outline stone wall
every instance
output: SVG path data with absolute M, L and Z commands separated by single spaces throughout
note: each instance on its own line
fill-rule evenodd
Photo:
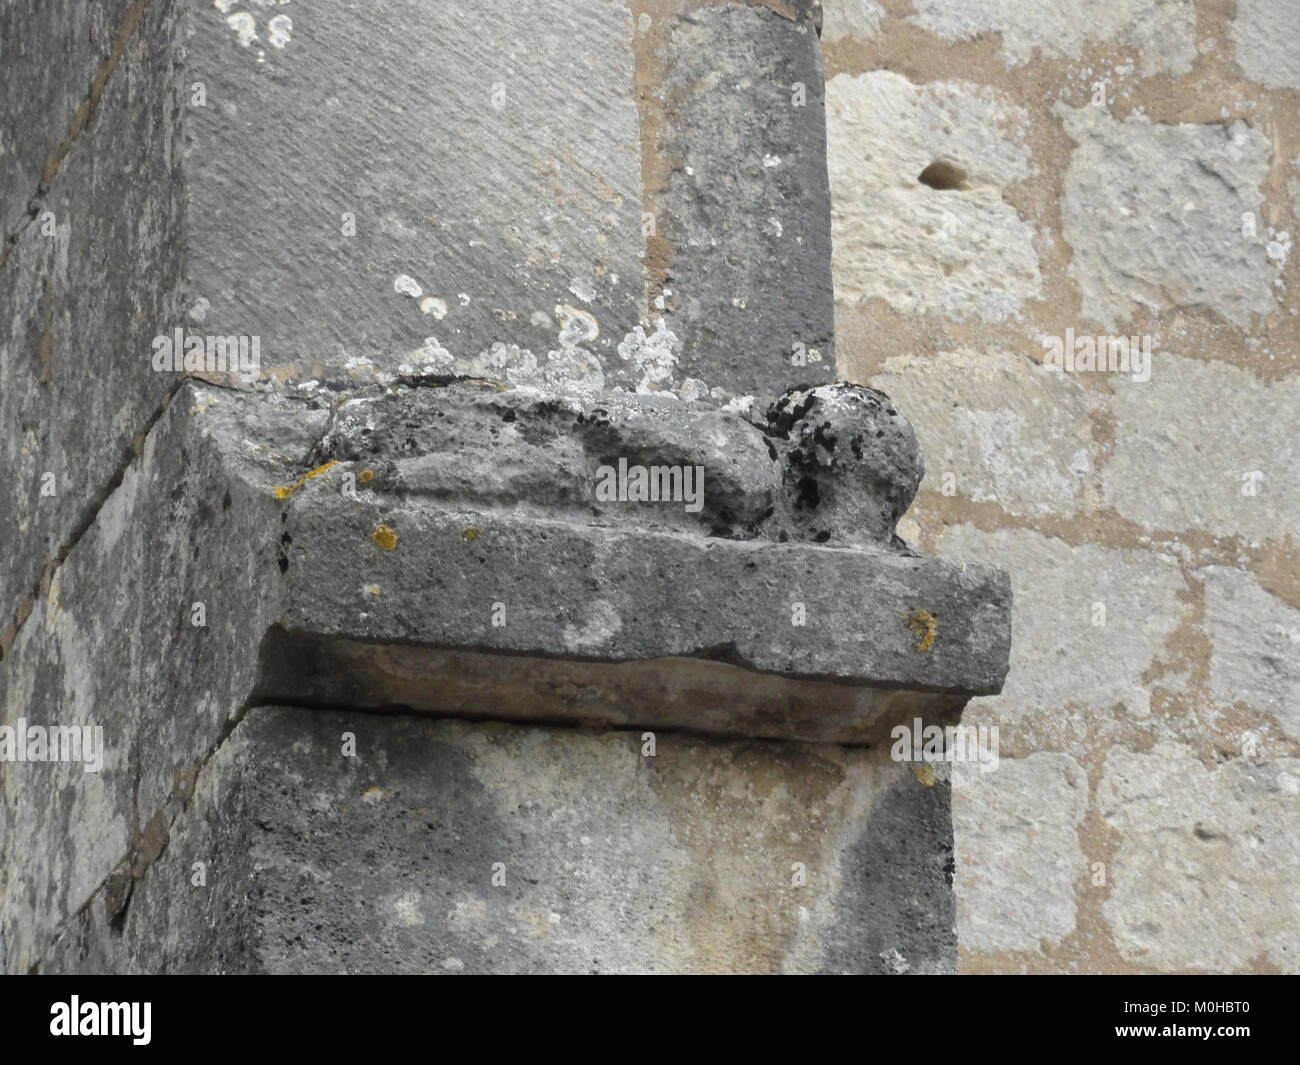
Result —
M 1114 0 L 1073 9 L 1000 0 L 827 0 L 819 43 L 803 0 L 484 2 L 474 16 L 401 0 L 374 24 L 369 5 L 254 0 L 16 0 L 0 10 L 0 419 L 7 476 L 0 486 L 0 721 L 104 725 L 106 768 L 0 763 L 0 970 L 26 971 L 1297 971 L 1300 691 L 1295 270 L 1289 252 L 1300 185 L 1300 28 L 1289 0 Z M 661 730 L 653 755 L 621 717 L 558 722 L 525 705 L 440 718 L 323 689 L 267 688 L 278 622 L 328 604 L 392 633 L 427 616 L 403 604 L 406 531 L 334 554 L 324 533 L 377 516 L 346 507 L 321 452 L 345 393 L 437 377 L 672 393 L 684 402 L 786 388 L 792 339 L 815 354 L 802 379 L 848 378 L 886 391 L 917 429 L 928 472 L 899 534 L 922 551 L 1008 569 L 1015 592 L 1011 671 L 1002 694 L 971 701 L 963 720 L 1000 727 L 999 768 L 897 765 L 883 746 L 778 739 L 798 678 L 763 678 L 764 729 L 751 738 Z M 187 381 L 149 368 L 150 338 L 178 327 L 263 336 L 268 362 L 261 381 Z M 1151 376 L 1050 370 L 1044 336 L 1149 335 Z M 759 122 L 735 101 L 767 57 L 778 81 L 804 84 L 811 120 Z M 558 666 L 545 680 L 547 705 L 598 703 L 600 682 Z M 847 609 L 804 650 L 817 661 L 859 638 Z M 425 538 L 419 559 L 489 550 L 468 521 L 460 537 Z M 570 627 L 578 653 L 606 644 L 609 605 Z M 387 692 L 437 687 L 392 651 Z M 623 675 L 691 714 L 684 690 L 650 672 Z M 508 683 L 466 656 L 461 691 Z M 829 234 L 816 181 L 824 150 L 829 174 Z M 361 505 L 403 515 L 395 502 L 363 491 Z M 708 720 L 728 721 L 727 696 L 713 694 Z M 339 79 L 365 42 L 366 71 Z
M 1300 326 L 1295 295 L 1300 276 L 1290 248 L 1300 202 L 1300 8 L 1289 0 L 1119 0 L 1073 6 L 974 0 L 827 0 L 824 32 L 838 352 L 842 374 L 888 391 L 918 427 L 928 472 L 902 533 L 928 550 L 997 562 L 1010 570 L 1015 593 L 1012 668 L 1001 695 L 972 701 L 963 720 L 999 725 L 1003 760 L 996 773 L 957 772 L 953 783 L 960 969 L 970 972 L 1296 971 L 1300 966 L 1300 761 L 1300 489 Z M 1066 333 L 1150 336 L 1151 375 L 1052 371 L 1043 341 Z M 937 189 L 918 179 L 936 161 L 961 173 Z

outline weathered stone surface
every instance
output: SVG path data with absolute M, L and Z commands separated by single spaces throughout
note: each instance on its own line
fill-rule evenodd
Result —
M 1300 510 L 1300 488 L 1293 473 L 1300 464 L 1300 426 L 1294 414 L 1300 407 L 1300 382 L 1295 377 L 1267 383 L 1247 369 L 1155 352 L 1151 380 L 1143 383 L 1115 376 L 1111 406 L 1117 421 L 1115 448 L 1101 475 L 1104 500 L 1121 514 L 1153 530 L 1199 530 L 1220 536 L 1242 536 L 1257 544 L 1293 533 Z M 1172 433 L 1170 423 L 1187 430 Z
M 834 379 L 833 300 L 830 282 L 830 202 L 826 169 L 826 137 L 822 61 L 815 28 L 811 18 L 788 18 L 760 6 L 722 5 L 695 9 L 674 22 L 664 87 L 670 119 L 659 137 L 659 149 L 674 165 L 655 220 L 671 248 L 666 321 L 681 341 L 680 373 L 734 393 L 773 397 L 793 385 Z
M 285 625 L 289 629 L 377 642 L 419 642 L 430 646 L 625 661 L 681 655 L 733 659 L 759 671 L 952 692 L 991 691 L 1000 687 L 1007 649 L 1005 576 L 993 568 L 873 552 L 692 537 L 562 523 L 529 522 L 499 513 L 429 507 L 369 496 L 351 502 L 320 477 L 293 506 L 286 524 L 289 596 Z M 796 601 L 836 638 L 815 643 L 791 620 Z M 935 641 L 921 652 L 909 618 L 922 609 L 936 619 Z M 372 538 L 379 525 L 394 531 L 397 545 L 388 552 Z M 493 625 L 493 604 L 503 603 L 508 623 Z M 372 584 L 381 595 L 362 598 Z
M 0 7 L 0 98 L 7 104 L 0 114 L 0 258 L 6 253 L 7 239 L 30 221 L 29 204 L 38 197 L 40 184 L 53 176 L 44 174 L 47 164 L 58 157 L 60 147 L 78 125 L 78 110 L 87 104 L 98 69 L 112 55 L 112 46 L 129 9 L 141 6 L 124 0 L 11 0 Z
M 612 376 L 626 372 L 616 348 L 645 317 L 638 119 L 633 94 L 632 17 L 623 5 L 592 0 L 521 5 L 504 0 L 465 11 L 415 0 L 395 0 L 377 18 L 369 6 L 330 1 L 292 12 L 291 29 L 276 37 L 271 20 L 288 16 L 269 7 L 225 14 L 228 4 L 194 4 L 186 76 L 206 83 L 208 105 L 191 111 L 189 289 L 205 332 L 261 336 L 263 367 L 279 378 L 344 382 L 391 377 L 413 352 L 445 350 L 469 359 L 503 342 L 537 354 L 587 352 Z
M 959 349 L 932 356 L 901 355 L 889 358 L 870 383 L 889 394 L 914 425 L 927 459 L 929 488 L 980 503 L 996 503 L 1007 512 L 1031 516 L 1076 513 L 1087 505 L 1095 453 L 1088 395 L 1073 377 L 1044 370 L 1022 355 L 1008 351 Z
M 833 195 L 834 289 L 836 299 L 849 304 L 878 297 L 904 313 L 937 313 L 996 322 L 1018 313 L 1025 300 L 1039 294 L 1041 280 L 1030 227 L 1003 198 L 1002 189 L 1028 176 L 1029 153 L 1023 142 L 1026 113 L 989 88 L 952 83 L 913 84 L 900 74 L 884 70 L 856 75 L 838 74 L 827 83 L 828 168 Z M 946 167 L 949 180 L 934 188 L 920 179 L 935 163 Z
M 364 405 L 328 435 L 321 453 L 345 457 L 297 486 L 287 506 L 281 564 L 288 602 L 282 625 L 291 632 L 372 643 L 420 644 L 429 648 L 622 662 L 683 656 L 736 662 L 756 671 L 951 694 L 994 691 L 1000 686 L 1007 654 L 1007 583 L 1000 571 L 885 551 L 726 537 L 754 533 L 731 528 L 736 514 L 770 507 L 775 480 L 760 477 L 773 460 L 754 449 L 754 475 L 731 476 L 736 505 L 712 520 L 714 536 L 666 525 L 666 519 L 615 517 L 582 501 L 595 495 L 591 467 L 629 450 L 636 459 L 681 462 L 685 436 L 638 434 L 636 419 L 650 412 L 680 418 L 672 406 L 603 411 L 592 430 L 589 414 L 501 394 L 467 401 L 472 412 L 498 411 L 456 429 L 393 433 L 393 426 L 420 426 L 418 398 Z M 819 477 L 857 478 L 863 501 L 881 488 L 865 478 L 889 478 L 886 465 L 911 436 L 887 409 L 831 409 L 861 395 L 880 406 L 879 394 L 835 386 L 776 415 L 782 447 L 797 452 L 804 437 L 798 426 L 888 423 L 894 436 L 873 439 L 854 469 L 823 467 L 829 436 L 800 460 Z M 540 454 L 573 462 L 560 476 L 571 510 L 545 512 L 535 485 L 514 475 L 537 467 Z M 500 499 L 483 484 L 460 495 L 430 456 L 491 477 L 482 449 L 489 448 L 506 477 Z M 713 434 L 723 453 L 708 452 L 710 465 L 744 457 L 729 439 L 758 431 L 744 422 L 719 420 Z M 919 478 L 919 463 L 884 495 L 877 506 L 897 509 Z M 807 640 L 806 617 L 840 637 L 828 642 Z M 460 402 L 444 389 L 433 412 L 453 418 Z M 827 521 L 838 534 L 854 507 L 843 500 Z M 917 613 L 925 611 L 933 628 L 925 640 L 916 635 Z M 744 502 L 747 481 L 763 489 L 758 505 Z M 881 539 L 891 536 L 895 516 L 872 531 Z M 587 451 L 575 457 L 564 449 L 585 436 Z M 557 408 L 573 435 L 555 433 Z
M 20 231 L 16 245 L 0 244 L 0 318 L 0 463 L 7 473 L 0 488 L 0 536 L 12 561 L 0 569 L 0 633 L 4 633 L 23 597 L 34 591 L 48 560 L 56 557 L 90 518 L 129 455 L 134 436 L 146 427 L 175 381 L 150 369 L 150 342 L 174 313 L 173 293 L 180 274 L 179 103 L 174 92 L 173 9 L 160 0 L 145 9 L 132 44 L 123 53 L 88 123 L 78 130 L 40 202 L 40 216 Z M 88 31 L 95 37 L 95 52 L 108 52 L 107 24 L 116 29 L 126 5 L 97 5 L 93 17 L 81 5 L 51 4 L 28 22 L 30 4 L 5 5 L 0 82 L 4 111 L 25 130 L 0 153 L 0 190 L 21 190 L 24 205 L 38 190 L 26 170 L 45 166 L 45 139 L 53 129 L 61 139 L 72 121 L 71 109 L 89 90 L 89 75 L 70 93 L 68 69 L 83 70 L 90 59 L 83 46 Z M 49 59 L 54 24 L 81 35 L 55 65 Z
M 1088 104 L 1075 110 L 1060 102 L 1051 109 L 1076 145 L 1065 180 L 1062 234 L 1074 252 L 1069 270 L 1081 289 L 1083 314 L 1112 332 L 1141 308 L 1157 313 L 1181 307 L 1204 307 L 1243 327 L 1253 315 L 1269 314 L 1277 308 L 1271 285 L 1277 273 L 1261 239 L 1243 236 L 1240 220 L 1245 212 L 1258 217 L 1263 199 L 1260 186 L 1268 171 L 1273 148 L 1264 132 L 1241 121 L 1230 124 L 1154 123 L 1136 114 L 1117 122 L 1105 109 Z M 1098 224 L 1098 212 L 1104 212 L 1105 225 Z
M 824 21 L 822 40 L 830 44 L 845 39 L 867 40 L 876 35 L 885 13 L 877 0 L 823 0 Z
M 970 693 L 997 691 L 1007 668 L 1009 583 L 1000 569 L 917 557 L 893 536 L 922 472 L 914 433 L 883 395 L 841 384 L 803 391 L 772 412 L 743 398 L 833 376 L 820 59 L 812 19 L 738 7 L 686 14 L 668 38 L 670 113 L 660 146 L 680 162 L 658 208 L 682 225 L 668 272 L 673 301 L 651 326 L 643 302 L 640 153 L 628 10 L 599 0 L 520 11 L 499 3 L 476 19 L 400 0 L 376 18 L 350 3 L 236 5 L 153 1 L 91 80 L 100 111 L 76 133 L 45 198 L 59 222 L 51 238 L 29 224 L 3 265 L 0 413 L 22 428 L 7 445 L 15 507 L 0 509 L 24 560 L 0 591 L 9 613 L 52 557 L 48 580 L 4 637 L 0 722 L 103 726 L 108 752 L 98 774 L 64 763 L 0 764 L 0 963 L 6 971 L 465 967 L 476 970 L 948 971 L 952 966 L 951 841 L 945 782 L 924 781 L 872 750 L 661 736 L 660 763 L 636 753 L 645 729 L 872 744 L 898 718 L 957 715 Z M 266 393 L 202 386 L 152 371 L 150 341 L 182 316 L 193 333 L 259 338 Z M 616 459 L 705 466 L 711 477 L 700 512 L 629 512 L 591 495 L 593 466 Z M 260 707 L 279 698 L 345 709 L 375 741 L 360 799 L 334 757 L 340 717 Z M 503 845 L 515 897 L 483 895 L 482 858 Z M 68 72 L 33 91 L 57 111 L 84 77 L 79 40 Z M 293 941 L 320 928 L 307 883 L 328 883 L 333 935 Z M 412 842 L 411 814 L 431 814 L 441 865 Z M 34 510 L 33 480 L 48 467 L 58 487 L 48 514 Z M 528 727 L 423 721 L 428 714 L 516 718 Z M 412 796 L 398 819 L 369 823 L 357 813 L 387 811 L 385 793 Z M 573 847 L 592 846 L 595 871 L 571 885 Z M 789 883 L 794 862 L 812 871 L 812 893 Z M 551 720 L 633 732 L 543 728 Z
M 610 662 L 445 649 L 419 645 L 387 644 L 291 632 L 274 626 L 262 641 L 256 697 L 261 702 L 289 701 L 306 706 L 347 706 L 368 711 L 404 710 L 460 718 L 624 728 L 648 727 L 719 736 L 865 744 L 888 743 L 891 729 L 900 722 L 954 720 L 969 698 L 965 693 L 941 693 L 785 677 L 714 659 L 677 657 Z M 579 642 L 591 633 L 573 630 L 574 655 L 590 650 Z M 373 595 L 373 584 L 361 594 Z
M 1194 0 L 1111 0 L 1102 4 L 1027 4 L 1017 0 L 914 0 L 915 22 L 949 41 L 968 40 L 993 32 L 1000 37 L 1000 57 L 1010 66 L 1022 66 L 1038 53 L 1079 59 L 1086 47 L 1108 41 L 1137 49 L 1143 77 L 1158 73 L 1182 74 L 1189 70 L 1196 56 L 1196 6 Z
M 433 386 L 397 393 L 357 395 L 337 405 L 328 431 L 313 452 L 312 466 L 338 460 L 368 467 L 353 475 L 372 490 L 514 513 L 540 519 L 685 531 L 733 539 L 761 538 L 896 549 L 895 526 L 912 501 L 924 467 L 912 427 L 882 392 L 844 383 L 790 391 L 763 416 L 685 404 L 674 398 L 605 393 L 587 397 L 526 388 L 497 390 L 487 381 L 460 382 L 439 378 L 422 380 Z M 653 480 L 650 500 L 612 491 L 623 467 L 694 472 L 688 485 L 685 475 Z
M 1235 61 L 1249 79 L 1275 89 L 1300 89 L 1300 62 L 1293 44 L 1300 36 L 1300 8 L 1287 0 L 1238 0 L 1232 31 Z
M 1287 972 L 1300 972 L 1300 896 L 1296 892 L 1293 872 L 1300 860 L 1294 827 L 1300 817 L 1300 762 L 1286 757 L 1257 765 L 1241 758 L 1210 768 L 1180 744 L 1161 744 L 1145 755 L 1115 748 L 1108 754 L 1097 796 L 1102 816 L 1120 841 L 1110 872 L 1111 894 L 1102 907 L 1122 957 L 1150 971 L 1232 971 L 1245 969 L 1263 958 Z
M 40 958 L 54 928 L 84 904 L 118 866 L 130 866 L 146 839 L 148 825 L 160 830 L 183 787 L 181 780 L 216 743 L 253 686 L 256 643 L 271 621 L 280 520 L 271 480 L 251 485 L 241 474 L 298 467 L 314 435 L 323 430 L 325 411 L 314 415 L 282 398 L 260 397 L 256 404 L 223 403 L 214 389 L 204 394 L 205 418 L 194 417 L 198 394 L 187 386 L 146 438 L 140 458 L 130 466 L 36 604 L 0 668 L 0 723 L 52 726 L 82 724 L 102 726 L 106 753 L 101 773 L 85 773 L 80 763 L 0 762 L 3 805 L 4 925 L 9 971 L 24 971 Z M 195 603 L 203 604 L 203 626 L 193 625 Z M 224 453 L 222 439 L 232 444 L 233 458 Z M 275 450 L 250 438 L 275 441 Z
M 989 561 L 1015 557 L 1018 563 L 1013 572 L 1012 664 L 1003 693 L 984 703 L 1012 715 L 1028 710 L 1071 709 L 1059 717 L 1063 738 L 1090 707 L 1124 704 L 1137 719 L 1148 716 L 1151 707 L 1151 686 L 1142 679 L 1149 666 L 1162 656 L 1166 639 L 1186 612 L 1178 593 L 1188 590 L 1176 560 L 1169 555 L 1068 544 L 1030 531 L 1007 530 L 986 535 L 965 524 L 944 533 L 938 544 L 939 553 Z M 1173 674 L 1161 679 L 1164 686 L 1175 688 L 1178 680 Z
M 962 947 L 971 951 L 1037 950 L 1042 940 L 1056 944 L 1076 928 L 1075 881 L 1087 868 L 1078 833 L 1089 799 L 1088 779 L 1082 768 L 1068 755 L 1040 753 L 1021 759 L 1000 759 L 995 772 L 986 773 L 970 763 L 953 763 L 953 825 L 957 841 L 955 890 Z
M 894 548 L 902 546 L 895 533 L 899 519 L 911 504 L 924 473 L 920 449 L 912 427 L 883 392 L 844 383 L 789 391 L 769 410 L 767 432 L 773 439 L 783 467 L 784 497 L 792 537 L 820 543 L 872 543 Z
M 313 972 L 950 972 L 954 964 L 951 897 L 944 867 L 952 852 L 945 788 L 928 789 L 881 754 L 833 747 L 769 744 L 728 744 L 668 734 L 657 737 L 654 757 L 643 756 L 641 734 L 437 723 L 406 717 L 254 708 L 201 773 L 191 807 L 176 820 L 167 849 L 141 881 L 121 938 L 108 934 L 97 904 L 72 923 L 51 959 L 50 969 Z M 342 756 L 344 732 L 356 736 L 356 757 Z M 195 861 L 206 865 L 206 886 L 192 885 Z
M 1241 703 L 1270 713 L 1287 736 L 1300 741 L 1300 611 L 1262 590 L 1250 575 L 1230 568 L 1215 566 L 1200 571 L 1205 589 L 1205 624 L 1210 644 L 1210 691 L 1217 702 L 1228 705 Z

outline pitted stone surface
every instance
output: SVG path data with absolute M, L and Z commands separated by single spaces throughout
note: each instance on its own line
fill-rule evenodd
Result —
M 687 404 L 673 398 L 607 393 L 590 400 L 527 389 L 500 391 L 469 382 L 352 399 L 340 406 L 314 457 L 315 465 L 332 459 L 366 466 L 375 476 L 367 482 L 375 492 L 387 492 L 550 520 L 609 523 L 648 529 L 672 528 L 737 538 L 753 538 L 773 516 L 781 486 L 780 468 L 762 433 L 738 414 Z M 596 494 L 602 468 L 616 474 L 620 459 L 630 467 L 701 467 L 699 510 L 687 509 L 683 499 L 648 502 L 609 500 Z
M 877 70 L 856 75 L 838 74 L 827 83 L 828 170 L 835 195 L 832 214 L 835 298 L 849 305 L 881 298 L 903 314 L 943 314 L 952 318 L 1000 322 L 1020 313 L 1024 303 L 1040 294 L 1042 281 L 1031 226 L 1004 197 L 1004 190 L 1029 176 L 1030 154 L 1024 139 L 1029 119 L 1024 109 L 990 87 L 952 82 L 916 84 L 895 71 Z M 946 187 L 932 187 L 919 179 L 935 163 L 948 167 Z
M 1009 66 L 1022 66 L 1040 53 L 1079 60 L 1086 49 L 1111 40 L 1137 50 L 1143 76 L 1166 72 L 1177 75 L 1188 71 L 1196 57 L 1196 0 L 1114 0 L 1101 4 L 1024 3 L 1020 0 L 914 0 L 915 14 L 909 19 L 949 41 L 970 40 L 985 35 L 997 35 L 1000 54 Z
M 1264 131 L 1240 121 L 1229 124 L 1155 123 L 1134 113 L 1119 122 L 1104 109 L 1088 104 L 1075 109 L 1058 102 L 1052 110 L 1076 145 L 1065 180 L 1062 235 L 1074 251 L 1070 269 L 1082 292 L 1082 313 L 1113 332 L 1141 309 L 1157 314 L 1183 307 L 1205 307 L 1240 327 L 1249 325 L 1252 315 L 1270 315 L 1277 307 L 1272 285 L 1276 272 L 1264 240 L 1243 236 L 1242 215 L 1260 216 L 1264 199 L 1261 186 L 1268 173 L 1273 149 Z M 1105 225 L 1097 225 L 1097 210 L 1105 210 Z
M 332 460 L 364 466 L 368 488 L 493 511 L 501 508 L 547 520 L 627 524 L 643 529 L 678 529 L 737 539 L 768 539 L 901 549 L 894 527 L 914 496 L 924 469 L 912 427 L 882 392 L 845 383 L 793 390 L 770 408 L 765 419 L 663 397 L 610 393 L 589 397 L 496 387 L 489 381 L 447 380 L 435 387 L 357 396 L 337 405 L 328 431 L 312 454 L 313 467 Z M 639 506 L 635 499 L 609 500 L 596 489 L 620 464 L 649 470 L 698 469 L 699 500 L 688 506 L 667 496 Z
M 1289 0 L 1238 0 L 1232 27 L 1235 60 L 1249 78 L 1275 89 L 1300 89 L 1300 64 L 1294 44 L 1300 36 L 1300 7 Z
M 1109 874 L 1113 890 L 1101 908 L 1122 958 L 1148 972 L 1243 971 L 1255 962 L 1264 943 L 1275 966 L 1292 973 L 1300 969 L 1300 900 L 1292 873 L 1300 859 L 1300 847 L 1293 829 L 1300 815 L 1300 759 L 1278 757 L 1259 764 L 1240 758 L 1208 766 L 1184 745 L 1163 742 L 1146 754 L 1116 748 L 1107 755 L 1097 793 L 1098 807 L 1106 825 L 1120 842 Z
M 616 525 L 589 525 L 535 519 L 461 505 L 443 506 L 362 490 L 353 500 L 341 492 L 347 470 L 336 467 L 297 490 L 288 511 L 283 566 L 289 599 L 283 625 L 290 630 L 366 641 L 619 662 L 674 656 L 721 658 L 763 672 L 943 692 L 996 691 L 1001 685 L 1009 649 L 1009 584 L 1001 569 L 895 553 L 759 540 L 742 541 Z M 917 610 L 935 618 L 935 640 L 921 650 L 907 620 Z M 795 620 L 794 603 L 835 639 L 812 639 Z M 494 604 L 500 603 L 506 620 L 494 624 Z M 383 544 L 374 535 L 380 527 L 393 533 Z
M 812 973 L 951 972 L 955 966 L 952 900 L 946 873 L 952 847 L 945 788 L 927 788 L 883 752 L 803 744 L 729 743 L 663 733 L 649 757 L 640 734 L 423 721 L 411 716 L 252 708 L 199 777 L 191 807 L 174 823 L 168 848 L 140 881 L 124 933 L 109 932 L 100 897 L 66 927 L 48 967 L 60 971 L 515 973 L 661 972 Z M 207 886 L 191 887 L 192 862 L 208 863 Z M 356 757 L 341 754 L 344 732 L 356 737 Z
M 769 433 L 780 441 L 789 523 L 807 539 L 819 543 L 874 542 L 890 546 L 902 546 L 895 535 L 896 524 L 911 503 L 925 471 L 918 442 L 912 427 L 882 391 L 844 383 L 789 391 L 769 410 Z
M 1000 569 L 917 557 L 893 541 L 893 520 L 915 487 L 903 427 L 893 425 L 854 461 L 809 450 L 800 425 L 770 425 L 743 398 L 833 376 L 820 62 L 812 19 L 737 8 L 687 15 L 673 36 L 673 92 L 683 121 L 660 142 L 682 159 L 665 201 L 684 221 L 662 319 L 644 308 L 641 161 L 628 10 L 596 0 L 521 9 L 497 0 L 474 17 L 408 0 L 373 11 L 335 0 L 284 14 L 258 2 L 247 12 L 153 0 L 121 54 L 93 121 L 75 129 L 47 198 L 59 219 L 52 238 L 28 224 L 8 252 L 1 404 L 21 430 L 8 451 L 23 564 L 14 587 L 28 591 L 47 554 L 64 554 L 12 635 L 0 675 L 0 721 L 103 725 L 109 749 L 100 775 L 65 765 L 0 766 L 0 962 L 6 970 L 380 968 L 435 959 L 408 938 L 441 921 L 455 933 L 435 955 L 440 968 L 492 968 L 491 937 L 521 937 L 504 968 L 582 970 L 593 944 L 615 941 L 615 966 L 756 971 L 945 971 L 953 964 L 947 797 L 875 751 L 736 744 L 735 736 L 874 744 L 894 720 L 957 715 L 971 693 L 998 690 L 1008 666 L 1009 582 Z M 150 369 L 150 340 L 181 316 L 194 334 L 259 337 L 266 394 L 185 383 Z M 622 459 L 709 469 L 702 509 L 628 510 L 587 496 L 593 468 Z M 333 759 L 338 721 L 323 711 L 261 711 L 286 675 L 290 700 L 353 708 L 378 739 L 361 805 L 376 812 L 389 786 L 418 800 L 397 819 L 364 821 Z M 513 838 L 541 875 L 484 922 L 469 887 L 489 849 Z M 823 526 L 791 521 L 786 462 L 882 492 L 860 515 L 833 491 Z M 627 774 L 611 725 L 733 737 L 668 739 L 663 780 Z M 568 885 L 571 826 L 600 841 L 598 869 L 633 869 L 641 879 L 613 893 Z M 78 96 L 103 43 L 92 19 L 90 49 L 72 48 L 65 79 L 32 91 L 56 113 Z M 295 956 L 294 935 L 321 931 L 303 889 L 343 888 L 336 928 L 364 927 L 364 943 L 321 935 Z M 1 162 L 21 183 L 63 133 L 58 115 Z M 649 911 L 665 897 L 685 919 L 666 936 L 658 914 L 644 914 L 625 940 L 607 918 L 624 899 Z M 74 492 L 34 519 L 29 484 L 46 461 Z M 438 812 L 436 876 L 409 829 L 432 805 Z M 833 389 L 816 395 L 846 425 L 876 419 Z M 107 344 L 93 391 L 77 342 L 89 336 Z M 513 717 L 515 726 L 416 721 L 416 714 Z M 789 888 L 791 862 L 808 863 L 814 896 L 769 895 Z M 210 861 L 211 891 L 192 891 L 193 862 Z M 30 80 L 33 53 L 23 45 L 13 78 Z M 375 869 L 407 882 L 375 896 Z

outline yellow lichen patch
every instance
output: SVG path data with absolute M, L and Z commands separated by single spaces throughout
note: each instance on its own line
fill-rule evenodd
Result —
M 362 483 L 367 483 L 373 479 L 374 475 L 373 471 L 366 469 L 368 470 L 362 470 L 358 475 L 358 481 Z
M 919 782 L 927 787 L 933 787 L 937 781 L 937 776 L 935 771 L 931 765 L 922 765 L 913 768 L 914 775 Z
M 460 537 L 464 542 L 472 542 L 477 539 L 480 534 L 480 530 L 474 527 L 470 527 L 465 529 L 461 532 Z
M 386 793 L 384 789 L 378 786 L 372 786 L 363 793 L 362 801 L 370 805 L 383 801 L 386 797 Z
M 276 487 L 274 491 L 275 496 L 280 499 L 288 498 L 299 486 L 323 474 L 339 463 L 335 459 L 330 461 L 309 471 L 289 485 Z
M 913 610 L 904 617 L 904 625 L 912 631 L 917 640 L 913 650 L 918 653 L 924 652 L 932 648 L 938 629 L 937 620 L 926 610 Z
M 397 537 L 395 531 L 385 525 L 381 524 L 376 526 L 371 535 L 371 539 L 379 546 L 386 551 L 390 551 L 395 548 L 397 541 Z

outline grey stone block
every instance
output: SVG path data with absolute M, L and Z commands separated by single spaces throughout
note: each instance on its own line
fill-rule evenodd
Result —
M 129 12 L 142 6 L 129 0 L 8 0 L 0 9 L 0 99 L 6 103 L 0 118 L 0 258 L 7 249 L 7 240 L 31 221 L 30 207 L 52 176 L 46 166 L 59 158 L 60 150 L 90 116 L 89 100 L 102 66 L 111 61 L 117 37 Z
M 276 972 L 281 973 L 935 972 L 955 969 L 952 903 L 948 883 L 952 842 L 944 787 L 929 788 L 878 752 L 799 744 L 729 743 L 664 734 L 649 757 L 640 734 L 422 721 L 418 718 L 261 707 L 250 711 L 200 774 L 190 806 L 176 818 L 166 848 L 142 875 L 121 932 L 111 930 L 100 898 L 66 927 L 42 971 Z M 347 734 L 355 737 L 355 757 L 343 754 Z
M 100 726 L 106 750 L 102 771 L 88 774 L 76 763 L 0 762 L 4 815 L 0 846 L 6 878 L 2 916 L 9 968 L 22 972 L 41 957 L 52 932 L 85 904 L 115 870 L 127 872 L 116 905 L 129 901 L 130 869 L 153 848 L 184 782 L 217 744 L 253 686 L 256 644 L 274 616 L 280 505 L 267 486 L 240 477 L 254 467 L 268 477 L 300 466 L 312 442 L 311 432 L 295 441 L 297 429 L 322 431 L 326 415 L 280 397 L 260 397 L 255 405 L 221 404 L 222 394 L 211 389 L 201 398 L 188 386 L 163 414 L 119 484 L 61 566 L 20 629 L 0 670 L 0 721 L 7 725 Z M 196 603 L 203 604 L 203 626 L 194 625 Z M 216 401 L 204 419 L 193 408 Z M 286 407 L 296 408 L 291 425 L 282 418 Z
M 638 118 L 633 98 L 632 18 L 623 5 L 595 0 L 550 0 L 526 5 L 500 0 L 465 9 L 417 0 L 392 0 L 378 20 L 370 4 L 331 0 L 292 14 L 290 36 L 279 48 L 271 42 L 273 9 L 249 9 L 236 27 L 210 2 L 192 7 L 186 77 L 206 83 L 208 104 L 190 111 L 189 290 L 208 332 L 261 336 L 263 364 L 286 379 L 352 382 L 393 374 L 433 337 L 440 349 L 470 360 L 499 342 L 517 345 L 545 364 L 547 352 L 581 347 L 612 376 L 623 371 L 616 347 L 645 316 Z
M 718 5 L 691 10 L 672 25 L 664 87 L 667 121 L 659 137 L 659 151 L 671 161 L 672 171 L 656 212 L 669 248 L 669 326 L 682 339 L 681 373 L 736 393 L 774 397 L 792 386 L 834 380 L 833 301 L 830 267 L 830 202 L 827 172 L 823 66 L 814 20 L 808 16 L 791 19 L 762 6 Z
M 0 644 L 23 599 L 34 591 L 48 562 L 58 557 L 91 520 L 177 379 L 152 372 L 151 339 L 169 326 L 184 248 L 181 238 L 180 143 L 172 4 L 159 0 L 145 8 L 135 35 L 122 53 L 89 121 L 68 141 L 67 152 L 40 203 L 41 216 L 21 230 L 0 270 L 0 451 L 0 462 L 8 473 L 0 487 L 0 535 L 13 562 L 0 569 Z M 99 51 L 107 51 L 105 20 L 116 30 L 126 5 L 94 5 L 94 14 L 57 3 L 25 22 L 25 4 L 6 5 L 5 61 L 0 61 L 0 98 L 18 103 L 24 129 L 68 133 L 71 84 L 84 96 L 91 84 L 50 59 L 49 18 L 59 22 L 61 39 L 71 35 L 67 58 L 72 71 L 83 71 L 88 58 L 82 45 L 89 31 Z M 37 192 L 26 173 L 3 172 L 0 186 Z M 30 154 L 43 146 L 23 143 L 9 146 Z

